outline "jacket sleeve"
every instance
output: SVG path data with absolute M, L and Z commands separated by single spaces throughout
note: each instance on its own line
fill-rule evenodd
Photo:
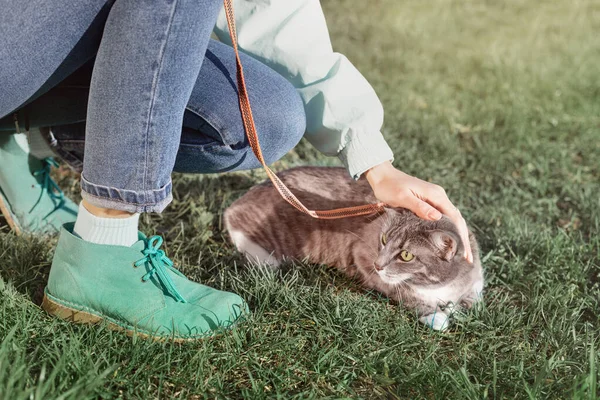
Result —
M 234 0 L 239 48 L 277 71 L 296 87 L 303 101 L 307 118 L 307 130 L 305 136 L 310 143 L 324 154 L 339 157 L 353 178 L 358 179 L 363 172 L 376 165 L 393 158 L 392 152 L 380 132 L 383 121 L 383 108 L 373 88 L 345 56 L 333 51 L 325 19 L 318 0 Z M 214 32 L 221 42 L 231 44 L 225 14 L 221 12 Z

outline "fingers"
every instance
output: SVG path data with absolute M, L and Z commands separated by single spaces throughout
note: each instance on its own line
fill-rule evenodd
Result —
M 468 229 L 465 221 L 456 207 L 451 203 L 442 187 L 421 180 L 396 169 L 390 163 L 370 169 L 366 176 L 373 190 L 376 197 L 381 201 L 393 207 L 405 207 L 422 219 L 435 221 L 440 219 L 443 214 L 447 215 L 456 226 L 464 246 L 464 256 L 470 263 L 474 262 L 468 234 Z M 379 171 L 384 171 L 380 174 L 374 174 Z
M 430 220 L 434 221 L 438 220 L 442 217 L 442 213 L 438 210 L 426 202 L 413 195 L 408 197 L 406 202 L 403 202 L 403 207 L 407 208 L 414 213 L 419 217 L 426 220 Z
M 456 208 L 448 198 L 443 188 L 433 184 L 426 201 L 435 207 L 444 214 L 450 218 L 457 228 L 463 244 L 464 250 L 464 258 L 471 263 L 473 262 L 473 256 L 469 238 L 467 225 L 459 210 Z

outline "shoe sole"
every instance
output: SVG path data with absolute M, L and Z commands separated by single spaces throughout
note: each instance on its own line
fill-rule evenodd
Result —
M 204 339 L 217 337 L 222 335 L 222 333 L 218 333 L 214 335 L 208 335 L 203 337 L 191 338 L 178 338 L 161 336 L 157 336 L 134 330 L 123 327 L 111 321 L 104 317 L 85 311 L 72 308 L 59 303 L 48 297 L 45 292 L 41 307 L 49 314 L 72 323 L 94 325 L 104 322 L 110 330 L 125 332 L 130 338 L 135 336 L 159 342 L 170 341 L 177 343 L 185 343 L 203 340 Z
M 14 215 L 11 211 L 8 202 L 5 198 L 1 190 L 0 191 L 0 212 L 4 217 L 8 224 L 10 228 L 14 231 L 16 235 L 21 235 L 22 231 Z

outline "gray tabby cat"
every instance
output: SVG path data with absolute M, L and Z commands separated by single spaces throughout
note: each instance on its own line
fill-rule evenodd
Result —
M 463 245 L 454 223 L 445 217 L 438 221 L 424 221 L 406 209 L 387 209 L 383 214 L 334 220 L 314 219 L 296 210 L 284 201 L 269 180 L 252 188 L 225 211 L 224 217 L 226 228 L 237 249 L 250 259 L 276 267 L 286 258 L 305 260 L 313 263 L 333 265 L 348 275 L 361 280 L 366 287 L 374 289 L 409 308 L 417 311 L 421 321 L 436 330 L 445 329 L 454 305 L 470 308 L 480 297 L 483 287 L 483 276 L 477 243 L 473 235 L 469 234 L 474 261 L 471 265 L 462 257 Z M 279 177 L 309 209 L 329 209 L 377 202 L 367 181 L 352 181 L 343 168 L 313 167 L 299 167 L 282 172 Z

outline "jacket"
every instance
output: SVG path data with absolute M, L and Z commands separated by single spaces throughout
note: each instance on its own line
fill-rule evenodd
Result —
M 326 155 L 339 157 L 353 178 L 357 179 L 368 169 L 388 160 L 393 160 L 393 154 L 380 131 L 383 121 L 383 108 L 375 92 L 369 83 L 344 55 L 333 51 L 324 15 L 318 0 L 234 0 L 234 5 L 239 48 L 276 71 L 293 84 L 302 98 L 307 119 L 306 139 L 317 149 Z M 232 45 L 224 12 L 218 18 L 214 32 L 220 41 Z

